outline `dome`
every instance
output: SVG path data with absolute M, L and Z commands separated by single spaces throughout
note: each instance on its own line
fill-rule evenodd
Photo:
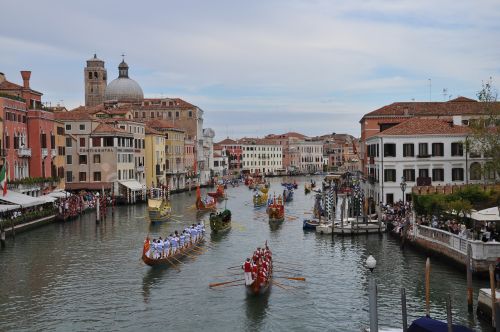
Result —
M 132 79 L 128 78 L 128 66 L 123 60 L 118 67 L 119 71 L 119 77 L 114 80 L 108 84 L 105 91 L 104 101 L 130 102 L 143 102 L 144 96 L 142 89 L 138 83 Z

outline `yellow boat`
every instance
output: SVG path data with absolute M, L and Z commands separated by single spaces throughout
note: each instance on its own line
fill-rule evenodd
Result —
M 254 207 L 259 207 L 268 205 L 267 204 L 268 196 L 267 192 L 265 193 L 260 191 L 256 191 L 253 196 L 253 201 Z
M 152 188 L 150 191 L 150 196 L 148 199 L 148 215 L 151 223 L 157 222 L 161 222 L 168 221 L 171 217 L 172 213 L 172 209 L 169 202 L 167 198 L 169 196 L 167 191 L 159 188 Z

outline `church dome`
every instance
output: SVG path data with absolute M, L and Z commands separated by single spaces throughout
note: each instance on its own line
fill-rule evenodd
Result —
M 106 101 L 129 102 L 127 103 L 143 102 L 144 96 L 142 89 L 138 83 L 132 79 L 128 78 L 128 66 L 123 60 L 119 66 L 119 77 L 109 83 L 105 89 L 105 93 L 104 100 Z

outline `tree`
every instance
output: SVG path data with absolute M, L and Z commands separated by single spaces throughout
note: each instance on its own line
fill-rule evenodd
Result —
M 483 113 L 485 116 L 472 122 L 470 126 L 472 130 L 472 134 L 470 142 L 470 147 L 475 151 L 482 152 L 485 157 L 490 158 L 491 161 L 485 164 L 483 171 L 485 175 L 490 174 L 494 174 L 498 177 L 500 173 L 500 106 L 497 102 L 498 93 L 494 87 L 491 78 L 482 84 L 482 88 L 477 94 L 478 99 L 482 104 L 484 111 Z M 490 177 L 485 176 L 485 179 Z

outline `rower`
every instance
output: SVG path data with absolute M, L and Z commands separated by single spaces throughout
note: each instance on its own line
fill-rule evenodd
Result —
M 176 236 L 173 236 L 170 242 L 171 242 L 172 251 L 172 255 L 176 253 L 178 245 L 178 240 Z
M 165 238 L 164 245 L 164 247 L 163 256 L 166 257 L 169 255 L 170 246 L 170 242 L 168 238 Z
M 161 237 L 160 236 L 157 242 L 158 256 L 158 257 L 162 258 L 161 257 L 163 254 L 163 245 L 164 245 L 163 241 Z
M 179 244 L 180 242 L 180 248 L 183 248 L 185 244 L 185 238 L 184 233 L 185 232 L 181 233 L 179 237 L 180 241 Z
M 186 246 L 189 246 L 191 243 L 190 236 L 191 238 L 189 231 L 185 230 L 184 229 L 185 237 Z
M 244 271 L 245 284 L 247 285 L 251 285 L 253 283 L 252 274 L 252 265 L 250 259 L 251 258 L 247 258 L 243 265 L 242 264 L 242 268 Z

